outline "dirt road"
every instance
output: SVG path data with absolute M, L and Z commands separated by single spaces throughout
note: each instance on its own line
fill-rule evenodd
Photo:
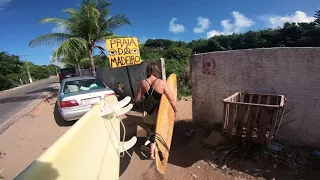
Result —
M 2 175 L 5 179 L 12 179 L 35 159 L 59 138 L 63 133 L 67 131 L 69 127 L 60 127 L 56 122 L 54 118 L 54 107 L 55 99 L 49 99 L 40 103 L 35 109 L 12 125 L 0 135 L 0 153 L 2 153 L 2 157 L 0 160 L 0 170 L 3 169 L 3 170 L 0 174 L 0 180 Z
M 25 86 L 12 89 L 0 92 L 0 132 L 7 128 L 8 124 L 16 119 L 21 117 L 27 113 L 37 105 L 37 100 L 42 98 L 43 94 L 51 90 L 52 86 L 59 83 L 58 78 L 55 76 L 50 77 L 50 78 L 37 81 L 31 84 Z
M 213 179 L 217 180 L 222 179 L 234 179 L 229 176 L 218 173 L 212 169 L 213 167 L 201 159 L 203 154 L 209 154 L 201 146 L 201 140 L 202 136 L 197 136 L 189 137 L 185 136 L 185 132 L 196 128 L 190 121 L 192 117 L 191 108 L 192 103 L 190 99 L 184 99 L 178 102 L 178 109 L 182 109 L 177 114 L 177 120 L 188 120 L 182 121 L 176 124 L 174 134 L 167 172 L 165 176 L 158 175 L 153 162 L 148 159 L 148 149 L 143 146 L 144 138 L 140 139 L 135 147 L 129 151 L 133 158 L 126 156 L 121 158 L 120 177 L 121 180 L 146 179 L 172 179 L 176 180 L 181 179 Z M 57 140 L 62 134 L 68 130 L 73 123 L 65 124 L 54 111 L 55 96 L 41 103 L 30 113 L 19 120 L 0 135 L 0 179 L 4 179 L 8 180 L 12 179 Z M 128 134 L 128 137 L 135 135 L 136 131 L 135 117 L 126 116 L 129 120 L 124 119 Z

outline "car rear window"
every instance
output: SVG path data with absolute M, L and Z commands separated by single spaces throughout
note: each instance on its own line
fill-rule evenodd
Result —
M 77 80 L 69 81 L 65 82 L 63 93 L 65 94 L 78 92 L 83 91 L 87 91 L 97 89 L 103 89 L 107 87 L 98 79 L 80 79 L 82 80 Z

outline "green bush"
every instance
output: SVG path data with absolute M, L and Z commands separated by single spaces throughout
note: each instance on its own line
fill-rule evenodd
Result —
M 165 54 L 165 58 L 168 59 L 175 59 L 180 61 L 184 61 L 188 59 L 192 53 L 192 49 L 184 47 L 176 47 L 172 46 L 170 47 L 169 47 Z
M 189 65 L 188 61 L 180 61 L 173 59 L 169 60 L 166 60 L 166 72 L 167 76 L 168 76 L 173 73 L 177 74 L 178 78 L 178 96 L 179 98 L 183 96 L 190 96 L 192 93 L 189 81 L 190 72 L 189 69 Z
M 1 81 L 0 86 L 0 90 L 4 90 L 14 87 L 14 86 L 12 82 L 12 81 L 5 77 L 4 76 L 0 75 L 0 83 Z

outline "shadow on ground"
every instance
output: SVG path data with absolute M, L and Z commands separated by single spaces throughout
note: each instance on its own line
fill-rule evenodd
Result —
M 58 105 L 57 102 L 58 104 L 57 100 L 54 104 L 55 104 L 53 113 L 55 121 L 58 126 L 63 127 L 71 126 L 76 123 L 76 120 L 70 121 L 66 121 L 62 118 L 58 109 Z M 44 100 L 48 102 L 52 99 L 57 97 L 58 90 L 56 89 L 52 89 L 50 95 L 51 96 L 49 96 Z
M 261 152 L 260 146 L 253 146 L 245 153 L 246 148 L 239 146 L 234 146 L 235 150 L 239 150 L 242 154 L 228 157 L 231 151 L 222 152 L 227 154 L 226 158 L 216 157 L 218 153 L 214 153 L 218 149 L 211 149 L 204 146 L 202 141 L 209 135 L 212 130 L 219 130 L 222 126 L 208 126 L 195 124 L 189 120 L 184 120 L 175 122 L 169 159 L 168 163 L 184 168 L 195 169 L 191 167 L 206 164 L 207 168 L 199 169 L 198 173 L 209 173 L 219 173 L 232 179 L 241 177 L 243 179 L 257 179 L 261 178 L 270 179 L 274 178 L 277 179 L 291 180 L 300 179 L 320 179 L 316 172 L 320 174 L 318 168 L 317 171 L 306 171 L 306 169 L 302 167 L 295 169 L 279 164 L 273 168 L 271 163 L 262 162 L 256 158 L 256 154 Z M 136 135 L 137 131 L 137 125 L 143 124 L 141 117 L 129 115 L 123 119 L 127 132 L 126 139 L 127 140 Z M 144 146 L 145 138 L 138 138 L 138 141 L 134 147 L 129 150 L 129 152 L 132 156 L 133 152 L 139 156 L 140 160 L 147 160 L 149 157 L 149 148 Z M 130 157 L 126 155 L 125 157 L 121 158 L 120 177 L 130 164 Z M 242 157 L 243 153 L 248 154 Z M 229 146 L 230 142 L 226 145 Z M 221 159 L 227 160 L 227 162 Z
M 58 109 L 57 101 L 55 104 L 53 113 L 56 124 L 61 127 L 71 126 L 76 123 L 76 120 L 70 121 L 66 121 L 62 118 Z
M 32 162 L 28 168 L 33 167 L 31 168 L 37 169 L 38 173 L 37 172 L 38 176 L 33 175 L 34 171 L 32 172 L 30 171 L 22 172 L 15 178 L 20 179 L 41 179 L 52 180 L 56 180 L 60 175 L 57 169 L 54 168 L 51 163 L 48 163 L 39 161 L 35 160 L 37 161 Z
M 40 97 L 37 95 L 29 95 L 31 96 L 27 95 L 29 96 L 25 96 L 9 97 L 0 99 L 0 104 L 3 104 L 15 102 L 19 102 L 31 100 L 37 99 Z M 44 98 L 46 96 L 42 95 L 41 94 L 40 98 Z
M 40 89 L 39 89 L 25 93 L 28 94 L 32 94 L 42 92 L 46 92 L 55 90 L 54 87 L 48 87 Z
M 201 140 L 209 134 L 204 127 L 197 125 L 193 123 L 189 120 L 181 120 L 175 123 L 173 135 L 169 160 L 168 164 L 173 164 L 182 167 L 189 167 L 196 162 L 202 158 L 201 154 L 205 153 L 201 146 Z M 141 117 L 134 115 L 127 115 L 127 117 L 123 119 L 126 129 L 126 140 L 129 140 L 132 136 L 136 136 L 137 130 L 137 125 L 144 127 Z M 146 139 L 145 137 L 139 137 L 138 141 L 134 147 L 129 150 L 130 155 L 131 154 L 135 153 L 139 156 L 140 160 L 148 160 L 150 156 L 150 151 L 149 147 L 144 146 Z M 120 177 L 130 163 L 130 156 L 126 156 L 121 158 Z M 186 136 L 185 133 L 192 130 L 196 135 Z M 121 135 L 123 134 L 121 129 Z

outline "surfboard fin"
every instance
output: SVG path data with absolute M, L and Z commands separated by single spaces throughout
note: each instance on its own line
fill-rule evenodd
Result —
M 119 144 L 117 150 L 118 153 L 122 153 L 122 152 L 126 151 L 131 148 L 135 145 L 137 141 L 137 137 L 135 136 L 134 135 L 131 139 L 125 142 L 119 142 Z
M 150 144 L 152 142 L 149 140 L 147 140 L 144 145 L 146 146 Z
M 106 102 L 105 102 L 102 108 L 101 109 L 100 116 L 104 116 L 115 112 L 117 115 L 121 115 L 126 113 L 130 111 L 133 107 L 132 103 L 127 106 L 126 105 L 131 101 L 131 97 L 128 97 L 128 96 L 122 100 L 117 102 L 118 103 L 110 104 Z M 125 106 L 127 107 L 124 107 Z

